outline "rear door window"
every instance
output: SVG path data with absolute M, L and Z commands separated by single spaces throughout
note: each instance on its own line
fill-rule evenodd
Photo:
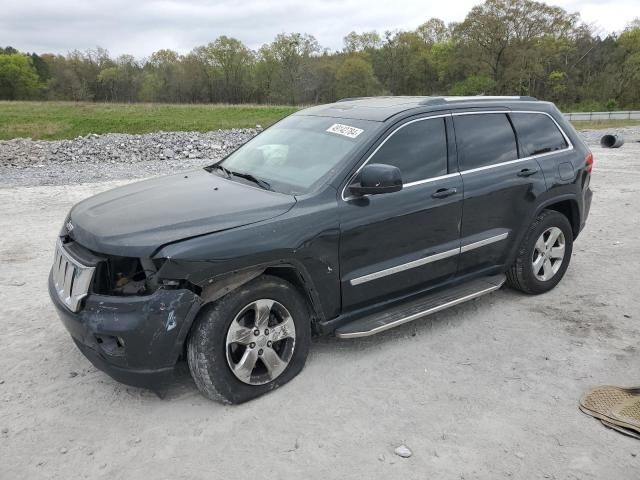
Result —
M 392 134 L 373 157 L 369 163 L 387 164 L 398 167 L 401 171 L 402 179 L 405 184 L 447 174 L 447 141 L 444 118 L 434 118 L 417 121 L 407 124 Z
M 505 113 L 488 113 L 486 114 L 474 114 L 454 116 L 456 139 L 462 154 L 460 161 L 460 170 L 463 171 L 492 165 L 518 159 L 518 153 L 515 135 L 509 119 Z
M 533 113 L 513 113 L 510 114 L 523 150 L 523 156 L 531 156 L 555 151 L 565 149 L 568 145 L 564 137 L 553 120 L 545 114 Z

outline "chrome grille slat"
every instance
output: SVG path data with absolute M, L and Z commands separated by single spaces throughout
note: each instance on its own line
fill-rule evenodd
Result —
M 81 300 L 86 297 L 95 271 L 95 267 L 83 265 L 70 255 L 66 250 L 60 239 L 58 239 L 54 256 L 54 261 L 52 270 L 54 285 L 57 293 L 62 302 L 72 311 L 77 312 L 80 307 Z

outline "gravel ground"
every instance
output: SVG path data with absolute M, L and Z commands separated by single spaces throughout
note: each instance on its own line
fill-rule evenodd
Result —
M 180 378 L 163 401 L 150 392 L 120 385 L 95 368 L 78 352 L 57 317 L 45 291 L 56 232 L 72 203 L 126 181 L 25 187 L 26 177 L 12 177 L 17 183 L 0 189 L 0 294 L 0 359 L 0 479 L 137 478 L 150 475 L 174 479 L 199 479 L 258 476 L 262 478 L 553 479 L 596 479 L 637 480 L 640 469 L 640 442 L 609 430 L 577 410 L 578 399 L 587 388 L 601 384 L 640 385 L 640 298 L 637 293 L 640 282 L 640 143 L 629 142 L 619 150 L 594 148 L 594 202 L 587 227 L 576 243 L 571 266 L 559 287 L 542 296 L 527 296 L 506 289 L 371 338 L 343 341 L 332 338 L 315 339 L 305 370 L 287 386 L 239 407 L 223 406 L 203 399 L 187 375 Z M 97 172 L 106 179 L 112 166 Z M 130 176 L 141 173 L 136 163 Z

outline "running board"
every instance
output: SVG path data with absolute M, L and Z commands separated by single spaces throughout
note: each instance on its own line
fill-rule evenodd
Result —
M 462 303 L 492 292 L 499 289 L 504 283 L 506 279 L 504 273 L 474 280 L 391 308 L 391 309 L 361 318 L 339 328 L 335 332 L 336 338 L 345 339 L 370 336 Z

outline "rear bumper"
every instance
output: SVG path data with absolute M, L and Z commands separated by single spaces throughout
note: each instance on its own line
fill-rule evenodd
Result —
M 49 279 L 49 294 L 61 320 L 82 353 L 90 360 L 92 364 L 118 381 L 130 385 L 159 390 L 171 382 L 176 364 L 182 353 L 185 340 L 201 304 L 200 298 L 189 290 L 168 290 L 160 289 L 148 296 L 117 297 L 96 295 L 89 295 L 84 301 L 84 305 L 77 314 L 69 310 L 58 297 L 50 274 Z
M 584 228 L 590 211 L 592 200 L 593 195 L 593 191 L 589 188 L 587 188 L 584 194 L 583 209 L 582 222 L 581 220 L 580 231 Z

